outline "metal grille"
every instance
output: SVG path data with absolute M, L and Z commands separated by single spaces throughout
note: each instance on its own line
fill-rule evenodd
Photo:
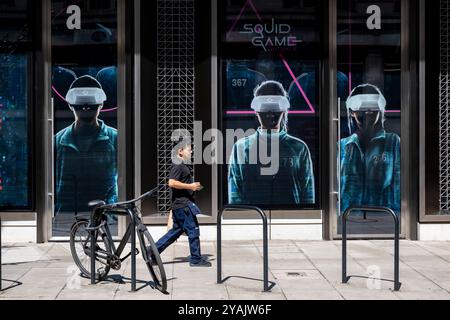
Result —
M 172 133 L 176 130 L 188 130 L 193 136 L 194 120 L 195 73 L 194 56 L 194 0 L 158 0 L 157 7 L 157 31 L 158 35 L 157 44 L 157 84 L 158 88 L 157 105 L 158 129 L 158 184 L 160 188 L 158 194 L 158 213 L 166 216 L 170 209 L 170 193 L 167 182 L 172 162 L 172 150 L 173 144 L 171 140 Z
M 440 3 L 440 77 L 440 119 L 439 117 L 440 130 L 440 207 L 441 211 L 450 211 L 450 79 L 449 75 L 450 67 L 450 33 L 449 26 L 450 22 L 449 18 L 450 10 L 450 0 L 441 0 Z

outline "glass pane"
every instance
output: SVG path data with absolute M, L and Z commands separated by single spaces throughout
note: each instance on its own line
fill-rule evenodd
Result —
M 313 209 L 319 207 L 320 157 L 320 123 L 321 43 L 322 8 L 319 1 L 237 1 L 222 1 L 222 27 L 221 50 L 222 88 L 221 100 L 223 129 L 235 132 L 234 140 L 227 134 L 226 158 L 228 162 L 223 171 L 224 183 L 223 194 L 224 204 L 247 204 L 278 209 Z M 262 158 L 266 156 L 270 157 L 269 163 Z M 263 147 L 267 152 L 258 153 Z M 256 160 L 251 160 L 254 155 Z
M 338 60 L 337 90 L 341 103 L 340 115 L 341 123 L 340 141 L 338 147 L 340 154 L 340 214 L 354 206 L 385 207 L 391 209 L 399 216 L 401 211 L 401 143 L 400 139 L 401 129 L 401 0 L 392 0 L 367 3 L 354 0 L 339 0 L 338 5 L 337 62 Z M 357 211 L 352 216 L 348 229 L 350 234 L 367 235 L 381 235 L 393 233 L 392 217 L 382 212 L 372 213 Z
M 1 18 L 0 23 L 0 211 L 15 210 L 31 210 L 32 206 L 31 147 L 31 141 L 29 134 L 31 103 L 28 93 L 32 76 L 29 72 L 31 47 L 31 38 L 29 30 L 32 9 L 29 1 L 2 1 L 0 5 Z
M 54 115 L 54 152 L 55 202 L 53 226 L 53 236 L 66 236 L 76 216 L 89 216 L 88 203 L 93 200 L 103 200 L 108 203 L 116 202 L 118 196 L 117 147 L 117 61 L 117 18 L 116 1 L 54 1 L 52 3 L 52 60 L 53 65 L 52 84 L 52 91 Z M 110 217 L 113 234 L 117 234 L 117 217 Z
M 425 88 L 426 104 L 424 108 L 426 122 L 425 127 L 425 187 L 425 214 L 431 216 L 440 216 L 439 219 L 450 219 L 450 168 L 448 164 L 450 160 L 449 145 L 449 122 L 450 115 L 448 104 L 450 94 L 449 79 L 449 53 L 450 23 L 448 14 L 450 7 L 449 1 L 427 1 L 424 6 L 426 45 L 424 49 L 426 58 L 425 81 Z

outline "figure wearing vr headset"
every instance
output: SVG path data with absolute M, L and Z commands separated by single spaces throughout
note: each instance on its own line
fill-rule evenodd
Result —
M 315 189 L 313 167 L 310 152 L 307 146 L 303 141 L 287 134 L 288 113 L 290 105 L 286 92 L 281 84 L 275 81 L 268 81 L 263 83 L 255 89 L 252 109 L 256 111 L 260 126 L 256 133 L 240 140 L 234 145 L 230 161 L 228 177 L 228 195 L 230 204 L 268 204 L 272 205 L 291 204 L 315 204 Z M 270 150 L 273 139 L 277 140 L 279 147 L 277 155 L 270 151 L 266 153 L 273 158 L 278 156 L 279 169 L 274 175 L 263 175 L 261 170 L 264 166 L 259 161 L 255 164 L 250 162 L 251 155 L 258 155 L 258 148 L 265 144 L 269 145 L 266 150 Z
M 351 136 L 340 141 L 341 152 L 341 213 L 345 212 L 348 208 L 355 205 L 387 207 L 400 214 L 400 204 L 401 191 L 400 184 L 401 170 L 401 144 L 400 137 L 393 133 L 387 133 L 384 128 L 386 101 L 380 90 L 376 86 L 365 84 L 355 88 L 348 98 L 346 103 L 348 118 L 348 124 Z M 353 95 L 356 89 L 373 88 L 377 94 L 365 94 Z
M 87 203 L 93 199 L 102 199 L 109 203 L 117 202 L 117 130 L 106 125 L 99 117 L 100 112 L 107 97 L 100 84 L 95 78 L 87 75 L 74 80 L 66 96 L 66 100 L 75 118 L 75 122 L 58 133 L 55 138 L 56 160 L 56 212 L 84 212 L 88 211 Z

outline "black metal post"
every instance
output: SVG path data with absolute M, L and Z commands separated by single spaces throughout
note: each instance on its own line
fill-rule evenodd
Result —
M 94 227 L 95 226 L 91 226 L 92 230 L 90 232 L 91 236 L 90 243 L 90 249 L 91 269 L 91 285 L 95 285 L 96 282 L 95 277 L 95 237 L 96 231 Z M 93 223 L 93 221 L 91 218 L 91 223 Z
M 132 292 L 136 292 L 136 223 L 134 214 L 129 208 L 128 211 L 129 215 L 130 213 L 131 223 L 131 274 L 131 290 Z
M 263 222 L 263 272 L 264 292 L 269 291 L 268 268 L 268 228 L 267 217 L 264 211 L 259 208 L 254 206 L 236 205 L 229 205 L 224 207 L 219 211 L 217 221 L 217 283 L 223 283 L 222 276 L 222 229 L 222 217 L 224 212 L 232 210 L 243 211 L 254 211 L 259 213 Z
M 398 218 L 394 213 L 395 217 L 395 239 L 394 260 L 394 291 L 399 291 L 401 286 L 401 284 L 399 278 L 399 261 L 400 259 L 399 254 L 400 230 Z
M 347 230 L 346 226 L 347 222 L 347 218 L 349 214 L 349 208 L 342 216 L 342 223 L 341 221 L 342 227 L 342 283 L 344 284 L 348 283 L 347 270 Z
M 217 282 L 218 284 L 222 283 L 222 222 L 223 208 L 219 213 L 217 221 Z
M 264 292 L 268 292 L 269 291 L 269 287 L 268 270 L 269 270 L 268 263 L 268 225 L 266 217 L 265 214 L 261 215 L 263 220 L 263 267 L 264 273 L 263 277 L 264 287 Z
M 350 215 L 355 211 L 383 212 L 390 214 L 393 217 L 395 226 L 394 245 L 394 291 L 400 291 L 401 285 L 399 278 L 399 259 L 400 261 L 399 252 L 400 226 L 399 219 L 395 212 L 389 208 L 379 207 L 350 207 L 342 216 L 342 283 L 348 283 L 349 279 L 347 276 L 347 220 Z

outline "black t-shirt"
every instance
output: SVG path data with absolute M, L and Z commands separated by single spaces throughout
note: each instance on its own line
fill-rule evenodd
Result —
M 194 197 L 194 192 L 190 190 L 182 190 L 171 188 L 171 194 L 172 210 L 183 208 L 188 206 L 189 202 L 195 202 Z M 169 178 L 186 184 L 190 184 L 194 182 L 192 176 L 191 171 L 187 165 L 183 164 L 172 164 Z

